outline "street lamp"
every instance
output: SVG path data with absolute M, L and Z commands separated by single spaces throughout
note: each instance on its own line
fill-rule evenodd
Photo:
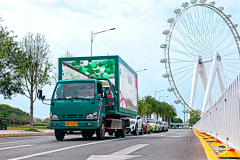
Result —
M 142 70 L 136 71 L 134 72 L 139 72 L 147 70 L 148 69 L 144 69 Z
M 167 96 L 159 96 L 159 103 L 160 101 L 160 97 L 169 97 Z
M 94 38 L 96 34 L 101 33 L 112 30 L 115 30 L 117 28 L 113 28 L 106 30 L 94 33 L 93 32 L 92 30 L 91 33 L 91 57 L 92 55 L 92 46 L 93 38 Z
M 160 92 L 165 90 L 158 90 L 160 91 L 155 91 L 155 99 L 156 97 L 156 92 Z

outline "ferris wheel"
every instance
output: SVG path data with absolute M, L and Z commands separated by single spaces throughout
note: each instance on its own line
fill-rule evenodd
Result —
M 239 26 L 231 21 L 232 15 L 223 13 L 225 7 L 215 7 L 216 2 L 214 1 L 207 4 L 205 0 L 191 0 L 191 3 L 186 2 L 182 4 L 183 9 L 175 9 L 174 13 L 176 14 L 176 18 L 169 18 L 167 22 L 170 23 L 170 28 L 162 32 L 166 37 L 166 42 L 159 47 L 164 49 L 164 57 L 160 62 L 165 64 L 165 68 L 166 72 L 162 76 L 168 79 L 170 86 L 167 90 L 174 93 L 176 97 L 175 104 L 182 104 L 185 108 L 194 109 L 199 109 L 205 112 L 218 100 L 226 88 L 240 72 L 240 61 L 239 57 L 240 49 L 240 38 L 236 28 Z

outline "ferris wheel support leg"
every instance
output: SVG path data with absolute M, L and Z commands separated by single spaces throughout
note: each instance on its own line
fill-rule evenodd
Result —
M 220 77 L 225 77 L 222 74 L 222 72 L 218 72 L 219 68 L 220 65 L 221 67 L 221 61 L 218 61 L 217 59 L 218 53 L 216 53 L 213 55 L 213 59 L 211 67 L 209 74 L 209 79 L 208 81 L 206 90 L 203 103 L 202 108 L 202 113 L 206 112 L 207 108 L 208 110 L 207 105 L 209 101 L 209 106 L 210 108 L 210 104 L 212 105 L 211 101 L 210 103 L 210 99 L 212 88 L 214 83 L 215 77 L 217 72 L 221 74 L 219 74 Z M 224 81 L 220 81 L 220 83 L 222 82 Z M 225 81 L 224 84 L 226 84 L 225 82 L 227 81 Z
M 202 56 L 198 56 L 195 63 L 193 71 L 192 85 L 191 90 L 190 101 L 189 106 L 192 110 L 194 102 L 196 93 L 196 89 L 198 80 L 199 72 L 199 60 L 201 57 Z M 189 116 L 188 118 L 190 118 Z
M 226 89 L 228 85 L 227 86 L 227 81 L 226 77 L 224 73 L 223 66 L 221 60 L 220 62 L 219 60 L 218 65 L 217 67 L 219 80 L 222 93 L 223 93 L 225 89 Z

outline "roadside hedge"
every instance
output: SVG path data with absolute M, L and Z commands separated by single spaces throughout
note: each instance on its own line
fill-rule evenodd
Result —
M 47 122 L 42 122 L 40 123 L 34 123 L 33 126 L 47 126 Z

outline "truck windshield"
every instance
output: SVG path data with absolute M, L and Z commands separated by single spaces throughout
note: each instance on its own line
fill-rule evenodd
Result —
M 76 81 L 72 82 L 60 82 L 58 83 L 53 95 L 53 99 L 89 99 L 94 99 L 95 87 L 94 82 L 84 81 Z

